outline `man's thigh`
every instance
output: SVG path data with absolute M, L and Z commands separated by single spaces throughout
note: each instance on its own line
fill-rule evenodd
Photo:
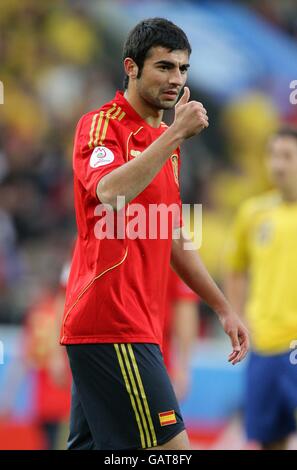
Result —
M 68 450 L 92 450 L 96 448 L 82 405 L 80 401 L 76 387 L 73 382 L 72 387 L 71 403 L 70 424 L 70 430 L 67 445 Z

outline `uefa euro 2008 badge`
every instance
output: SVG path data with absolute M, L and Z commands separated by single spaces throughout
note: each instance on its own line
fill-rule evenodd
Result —
M 105 147 L 101 146 L 94 148 L 90 158 L 90 164 L 91 168 L 95 168 L 109 164 L 114 161 L 114 156 L 113 152 L 109 149 Z

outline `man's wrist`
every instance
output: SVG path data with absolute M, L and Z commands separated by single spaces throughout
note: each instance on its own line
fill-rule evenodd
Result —
M 229 304 L 227 300 L 223 300 L 225 301 L 219 302 L 221 303 L 215 306 L 214 305 L 214 310 L 219 318 L 222 319 L 224 319 L 228 317 L 232 312 L 233 311 L 230 304 Z
M 171 135 L 175 145 L 177 147 L 181 145 L 185 139 L 180 129 L 173 123 L 168 129 L 167 131 L 168 135 Z

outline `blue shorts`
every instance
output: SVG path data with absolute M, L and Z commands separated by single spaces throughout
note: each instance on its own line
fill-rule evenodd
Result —
M 250 440 L 255 440 L 263 444 L 267 444 L 275 442 L 284 438 L 296 430 L 297 390 L 297 366 L 290 362 L 291 351 L 281 354 L 267 356 L 251 353 L 247 369 L 247 377 L 245 401 L 245 421 L 247 436 Z
M 163 357 L 158 346 L 154 344 L 101 344 L 90 344 L 68 345 L 67 350 L 73 377 L 72 401 L 70 423 L 70 433 L 68 441 L 68 449 L 128 450 L 150 448 L 164 444 L 185 429 L 177 401 L 163 361 Z

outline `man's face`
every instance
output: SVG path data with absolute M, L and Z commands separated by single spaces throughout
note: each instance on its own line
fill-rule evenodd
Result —
M 297 186 L 297 139 L 290 136 L 276 136 L 271 139 L 269 146 L 268 167 L 273 179 L 273 180 L 280 189 L 281 190 L 290 190 Z
M 175 50 L 170 52 L 164 47 L 158 46 L 150 49 L 144 63 L 141 75 L 136 82 L 137 90 L 141 98 L 158 109 L 170 109 L 176 104 L 179 94 L 187 79 L 187 73 L 189 56 L 187 50 Z

